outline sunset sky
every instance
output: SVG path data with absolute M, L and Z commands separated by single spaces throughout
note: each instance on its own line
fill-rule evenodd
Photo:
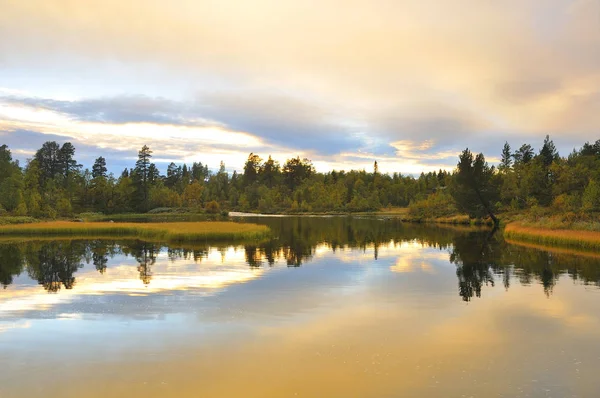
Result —
M 111 172 L 134 164 L 138 148 L 149 144 L 162 171 L 167 164 L 200 161 L 216 169 L 222 159 L 229 170 L 241 169 L 250 151 L 282 161 L 296 155 L 312 159 L 318 170 L 371 168 L 376 159 L 382 172 L 417 173 L 456 166 L 458 152 L 467 147 L 486 154 L 489 161 L 497 161 L 505 140 L 515 148 L 526 142 L 538 148 L 548 133 L 563 155 L 587 141 L 600 140 L 600 0 L 372 0 L 366 1 L 344 0 L 235 0 L 0 0 L 0 144 L 8 144 L 14 156 L 24 162 L 47 140 L 70 141 L 77 147 L 77 159 L 88 168 L 99 155 L 106 157 Z

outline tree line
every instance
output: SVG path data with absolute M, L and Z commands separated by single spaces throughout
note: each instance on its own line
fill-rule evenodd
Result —
M 525 143 L 513 152 L 509 143 L 505 143 L 501 152 L 501 161 L 498 167 L 490 166 L 482 153 L 475 156 L 467 149 L 462 152 L 456 170 L 453 174 L 449 186 L 449 192 L 457 209 L 474 217 L 489 216 L 497 225 L 498 219 L 495 213 L 506 211 L 538 211 L 542 208 L 563 214 L 582 215 L 600 211 L 600 139 L 593 144 L 586 143 L 578 150 L 574 150 L 566 157 L 561 158 L 551 138 L 547 135 L 537 155 L 531 145 Z M 441 198 L 433 196 L 425 201 Z
M 196 162 L 191 165 L 170 163 L 164 176 L 152 161 L 153 151 L 147 146 L 141 147 L 134 167 L 126 168 L 117 176 L 109 172 L 105 158 L 101 156 L 96 159 L 91 169 L 84 169 L 76 159 L 76 148 L 70 143 L 46 142 L 24 166 L 14 160 L 7 145 L 0 146 L 0 214 L 46 218 L 67 217 L 84 212 L 100 212 L 106 214 L 158 211 L 179 208 L 217 212 L 224 210 L 275 212 L 347 212 L 372 211 L 391 206 L 408 207 L 414 217 L 441 217 L 460 213 L 495 219 L 498 212 L 546 207 L 563 212 L 579 212 L 600 211 L 600 140 L 585 145 L 562 158 L 548 136 L 538 152 L 528 143 L 514 151 L 507 142 L 501 152 L 501 162 L 497 167 L 488 165 L 483 154 L 474 155 L 468 148 L 461 154 L 455 170 L 424 173 L 417 177 L 398 173 L 388 174 L 380 173 L 376 161 L 371 171 L 362 170 L 317 172 L 309 159 L 297 157 L 288 160 L 282 165 L 270 156 L 265 160 L 255 153 L 250 154 L 241 173 L 228 173 L 222 161 L 217 172 L 212 172 L 205 163 Z
M 309 159 L 297 157 L 287 160 L 282 166 L 270 156 L 265 160 L 253 153 L 249 155 L 242 173 L 228 173 L 222 161 L 217 172 L 212 172 L 207 165 L 195 161 L 192 165 L 170 163 L 164 176 L 152 161 L 153 152 L 147 145 L 140 149 L 135 167 L 126 168 L 117 176 L 108 172 L 106 158 L 98 157 L 90 170 L 82 167 L 75 158 L 75 147 L 70 143 L 46 142 L 22 168 L 13 158 L 7 145 L 0 146 L 0 213 L 22 216 L 27 215 L 40 218 L 66 217 L 83 212 L 99 212 L 107 214 L 156 211 L 163 209 L 183 208 L 216 212 L 221 209 L 230 210 L 275 212 L 344 211 L 363 211 L 376 210 L 385 206 L 406 206 L 413 200 L 443 183 L 449 174 L 441 169 L 438 173 L 423 174 L 417 179 L 397 173 L 390 175 L 378 173 L 376 162 L 373 172 L 359 171 L 318 173 Z

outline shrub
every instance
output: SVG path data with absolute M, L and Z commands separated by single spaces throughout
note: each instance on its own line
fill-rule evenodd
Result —
M 26 224 L 39 222 L 40 221 L 32 217 L 24 217 L 8 216 L 6 217 L 0 217 L 0 225 L 21 224 Z
M 56 209 L 59 215 L 64 217 L 66 216 L 70 216 L 72 213 L 72 207 L 71 203 L 68 199 L 64 198 L 62 198 L 57 202 Z
M 552 203 L 552 207 L 557 210 L 561 212 L 572 212 L 578 210 L 581 204 L 580 205 L 579 197 L 575 195 L 563 193 L 555 198 Z
M 220 211 L 220 207 L 219 203 L 213 200 L 213 201 L 208 202 L 205 206 L 205 209 L 206 213 L 211 214 L 218 214 Z
M 424 199 L 412 202 L 409 206 L 409 214 L 414 217 L 423 219 L 445 217 L 451 216 L 457 214 L 457 209 L 451 196 L 444 192 L 438 192 L 430 195 Z
M 14 212 L 15 215 L 18 216 L 26 216 L 28 212 L 27 209 L 27 208 L 24 202 L 21 202 L 17 207 Z
M 594 180 L 590 180 L 590 181 L 585 190 L 583 196 L 582 200 L 583 204 L 583 209 L 587 211 L 600 211 L 600 185 Z
M 149 211 L 148 210 L 148 214 L 155 214 L 170 213 L 174 211 L 174 209 L 166 207 L 157 207 L 159 208 L 155 208 Z

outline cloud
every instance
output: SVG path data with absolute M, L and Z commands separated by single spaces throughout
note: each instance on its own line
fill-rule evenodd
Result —
M 507 3 L 460 0 L 450 3 L 410 0 L 298 2 L 264 0 L 242 3 L 232 0 L 190 2 L 185 0 L 146 2 L 141 0 L 90 2 L 26 0 L 5 3 L 0 18 L 0 86 L 6 86 L 11 97 L 20 97 L 20 106 L 35 106 L 82 123 L 109 124 L 116 140 L 123 135 L 122 123 L 165 126 L 166 136 L 172 137 L 169 125 L 213 129 L 227 135 L 230 146 L 212 142 L 202 147 L 172 138 L 169 157 L 180 159 L 198 157 L 187 149 L 244 153 L 257 150 L 285 155 L 299 152 L 326 166 L 345 160 L 348 153 L 378 157 L 397 156 L 395 143 L 404 142 L 418 148 L 426 140 L 432 147 L 420 151 L 424 168 L 440 162 L 440 155 L 475 146 L 493 157 L 506 139 L 516 147 L 523 142 L 539 143 L 549 133 L 564 153 L 588 140 L 597 140 L 600 117 L 597 111 L 600 82 L 600 3 L 594 0 L 511 0 Z M 256 138 L 255 144 L 241 143 L 225 132 L 243 133 Z M 90 137 L 88 130 L 76 134 Z
M 193 109 L 190 105 L 162 98 L 155 98 L 139 95 L 131 95 L 108 98 L 73 100 L 72 101 L 20 96 L 13 96 L 0 97 L 1 101 L 12 105 L 29 107 L 57 112 L 79 121 L 119 124 L 142 122 L 155 124 L 176 125 L 199 126 L 203 127 L 218 126 L 220 124 L 198 118 L 198 111 Z
M 221 121 L 230 128 L 236 131 L 245 131 L 257 136 L 272 144 L 326 155 L 339 153 L 351 149 L 358 150 L 368 144 L 360 135 L 360 131 L 357 127 L 348 125 L 349 120 L 341 110 L 335 106 L 328 106 L 284 95 L 260 92 L 250 92 L 248 93 L 233 93 L 214 95 L 203 98 L 200 106 L 210 117 Z

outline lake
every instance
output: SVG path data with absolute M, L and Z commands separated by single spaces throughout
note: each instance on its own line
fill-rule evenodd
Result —
M 487 229 L 409 225 L 392 220 L 338 217 L 264 217 L 246 220 L 271 226 L 274 238 L 262 243 L 228 246 L 173 246 L 137 241 L 48 240 L 0 242 L 0 368 L 0 398 L 174 397 L 597 397 L 600 390 L 600 255 L 592 253 L 575 254 L 567 250 L 548 250 L 512 244 Z

